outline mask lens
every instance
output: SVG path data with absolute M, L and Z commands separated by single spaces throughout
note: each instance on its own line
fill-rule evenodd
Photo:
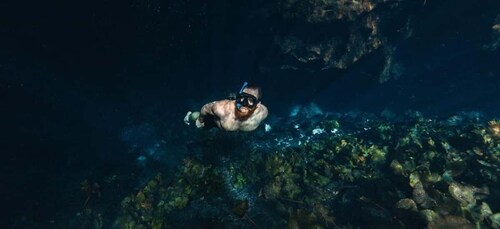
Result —
M 254 106 L 255 104 L 255 99 L 253 98 L 248 98 L 247 100 L 249 101 L 247 102 L 249 106 Z
M 244 93 L 242 93 L 238 95 L 237 99 L 238 103 L 242 105 L 250 108 L 254 108 L 255 107 L 257 103 L 257 99 L 252 95 Z

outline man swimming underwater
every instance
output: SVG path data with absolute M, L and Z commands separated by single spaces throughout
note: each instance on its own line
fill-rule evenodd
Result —
M 189 125 L 191 121 L 195 121 L 197 127 L 200 128 L 209 129 L 215 127 L 229 131 L 254 131 L 259 125 L 268 115 L 268 109 L 261 102 L 261 88 L 254 85 L 250 85 L 246 82 L 245 82 L 237 95 L 224 100 L 216 101 L 207 104 L 202 107 L 200 112 L 193 112 L 189 111 L 184 118 L 184 122 Z

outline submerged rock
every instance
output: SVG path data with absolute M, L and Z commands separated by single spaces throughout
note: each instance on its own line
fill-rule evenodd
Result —
M 417 183 L 414 188 L 413 191 L 413 200 L 421 207 L 427 209 L 436 206 L 436 202 L 430 197 L 424 189 L 422 183 Z
M 500 213 L 495 213 L 497 214 L 494 214 L 490 216 L 489 215 L 489 219 L 491 222 L 491 226 L 496 229 L 499 229 L 500 227 Z
M 428 228 L 429 229 L 473 229 L 475 228 L 473 224 L 469 221 L 466 219 L 462 217 L 450 215 L 439 218 L 429 223 Z
M 453 198 L 457 200 L 464 206 L 472 205 L 476 205 L 476 200 L 479 198 L 475 196 L 477 195 L 475 194 L 481 194 L 488 195 L 490 191 L 486 188 L 484 189 L 480 189 L 476 187 L 469 185 L 464 185 L 456 182 L 452 182 L 449 186 L 449 191 Z
M 440 216 L 434 211 L 429 209 L 425 209 L 421 211 L 420 212 L 421 215 L 427 223 L 429 223 L 434 221 Z
M 409 210 L 414 211 L 418 211 L 416 203 L 411 199 L 405 198 L 407 199 L 401 199 L 401 200 L 397 202 L 395 207 L 401 209 Z

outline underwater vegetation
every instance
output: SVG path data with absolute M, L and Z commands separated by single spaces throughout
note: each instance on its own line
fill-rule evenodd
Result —
M 351 112 L 346 114 L 323 113 L 307 118 L 301 114 L 272 123 L 273 129 L 267 132 L 263 129 L 251 134 L 229 134 L 216 131 L 189 133 L 205 137 L 198 146 L 200 153 L 187 156 L 174 174 L 158 174 L 122 200 L 119 215 L 112 224 L 117 228 L 198 228 L 202 225 L 209 228 L 340 228 L 446 228 L 500 228 L 500 120 L 494 119 L 488 120 L 474 113 L 461 113 L 442 120 L 428 118 L 417 112 L 409 112 L 402 117 L 382 116 Z M 84 182 L 81 189 L 90 198 L 96 198 L 100 191 L 98 186 Z M 219 145 L 227 141 L 225 148 Z M 234 153 L 228 156 L 224 151 Z M 95 217 L 103 216 L 94 212 Z

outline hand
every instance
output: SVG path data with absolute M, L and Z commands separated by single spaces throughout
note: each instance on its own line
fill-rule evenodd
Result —
M 190 120 L 191 122 L 190 117 L 192 113 L 191 111 L 188 111 L 185 117 L 184 118 L 184 122 L 186 125 L 190 125 Z
M 197 119 L 195 123 L 197 128 L 201 128 L 204 127 L 205 123 L 199 121 L 199 119 Z

